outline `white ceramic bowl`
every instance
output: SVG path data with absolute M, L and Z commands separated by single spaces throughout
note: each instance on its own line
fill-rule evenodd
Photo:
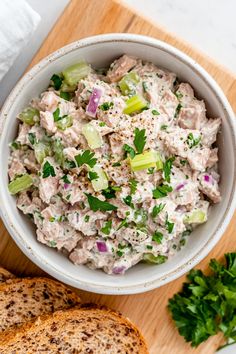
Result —
M 32 68 L 18 83 L 9 96 L 2 109 L 0 121 L 0 172 L 0 201 L 2 218 L 9 232 L 22 251 L 37 265 L 56 278 L 78 288 L 99 293 L 114 294 L 129 294 L 143 292 L 153 289 L 173 280 L 188 271 L 207 255 L 219 240 L 226 228 L 232 216 L 235 207 L 236 141 L 235 117 L 227 100 L 220 88 L 208 73 L 193 60 L 178 50 L 164 43 L 152 38 L 133 34 L 109 34 L 87 38 L 63 47 L 46 58 Z M 47 87 L 49 79 L 52 75 L 83 58 L 93 66 L 98 68 L 106 66 L 123 53 L 133 55 L 149 61 L 176 73 L 181 81 L 186 81 L 190 83 L 198 96 L 206 102 L 208 116 L 216 117 L 220 116 L 223 120 L 223 126 L 218 140 L 220 164 L 222 203 L 213 206 L 208 222 L 195 230 L 190 237 L 186 246 L 169 261 L 161 265 L 149 265 L 141 263 L 132 268 L 123 276 L 110 276 L 99 270 L 91 270 L 85 266 L 74 266 L 66 257 L 52 249 L 43 245 L 36 241 L 35 230 L 31 222 L 17 210 L 14 197 L 9 195 L 7 187 L 8 182 L 7 171 L 9 152 L 8 144 L 16 137 L 17 128 L 16 115 L 26 106 L 33 97 L 37 96 Z

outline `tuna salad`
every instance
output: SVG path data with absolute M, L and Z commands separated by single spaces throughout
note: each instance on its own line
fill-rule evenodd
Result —
M 31 218 L 36 227 L 37 241 L 64 253 L 76 265 L 86 265 L 93 269 L 99 268 L 110 274 L 122 274 L 128 269 L 141 261 L 160 265 L 184 246 L 193 228 L 207 221 L 210 205 L 220 202 L 219 177 L 217 170 L 218 152 L 216 140 L 221 124 L 221 119 L 207 117 L 204 101 L 197 99 L 191 86 L 178 80 L 175 74 L 159 68 L 153 64 L 124 54 L 112 63 L 108 69 L 94 69 L 82 60 L 49 78 L 49 87 L 16 117 L 20 121 L 18 135 L 12 143 L 9 164 L 9 192 L 16 197 L 17 207 Z

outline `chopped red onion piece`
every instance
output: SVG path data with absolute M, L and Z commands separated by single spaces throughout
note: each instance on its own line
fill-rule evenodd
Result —
M 90 96 L 89 102 L 86 108 L 86 114 L 93 118 L 96 116 L 96 112 L 99 104 L 100 99 L 103 93 L 103 89 L 98 87 L 95 87 L 92 92 Z
M 97 241 L 96 243 L 97 245 L 97 249 L 98 247 L 99 252 L 108 252 L 107 246 L 105 242 L 103 241 Z
M 68 189 L 69 188 L 69 184 L 65 183 L 64 185 L 64 189 Z
M 176 187 L 176 189 L 174 190 L 178 191 L 182 189 L 185 185 L 187 183 L 184 182 L 180 184 Z
M 213 179 L 211 175 L 204 175 L 204 180 L 205 182 L 209 182 L 209 183 L 213 184 Z
M 125 272 L 126 268 L 125 266 L 116 266 L 118 267 L 114 267 L 112 271 L 114 275 L 115 274 L 123 274 Z

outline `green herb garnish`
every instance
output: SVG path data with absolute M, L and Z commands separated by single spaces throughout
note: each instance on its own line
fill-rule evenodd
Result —
M 169 232 L 167 233 L 172 233 L 174 227 L 174 223 L 171 223 L 168 219 L 168 215 L 165 222 L 166 230 Z
M 65 174 L 61 179 L 63 180 L 63 182 L 67 184 L 71 184 L 71 182 L 68 177 L 69 176 Z
M 127 227 L 128 225 L 127 218 L 126 218 L 123 220 L 122 221 L 119 225 L 117 229 L 117 231 L 121 229 L 123 227 Z
M 71 94 L 69 92 L 65 92 L 61 91 L 60 93 L 60 97 L 67 101 L 70 101 L 71 97 Z
M 46 178 L 50 176 L 54 177 L 56 176 L 54 168 L 48 161 L 46 161 L 43 166 L 43 178 Z
M 137 153 L 141 154 L 143 151 L 144 147 L 146 143 L 146 138 L 145 134 L 146 130 L 145 129 L 139 130 L 139 128 L 135 128 L 134 133 L 135 134 L 134 141 L 134 145 L 136 149 Z
M 167 129 L 169 127 L 166 125 L 161 125 L 160 129 L 163 131 Z
M 125 150 L 125 155 L 126 157 L 129 153 L 131 159 L 132 159 L 134 158 L 136 154 L 134 149 L 130 146 L 128 144 L 124 144 L 123 147 L 124 152 Z
M 117 167 L 121 166 L 121 163 L 120 162 L 116 162 L 112 164 L 112 167 Z
M 152 240 L 158 243 L 159 244 L 161 244 L 163 238 L 163 234 L 161 232 L 155 231 L 152 237 Z
M 85 193 L 85 194 L 87 197 L 88 202 L 91 210 L 96 212 L 96 211 L 100 210 L 101 211 L 108 211 L 117 210 L 117 207 L 105 201 L 103 201 L 91 195 L 92 194 Z
M 116 191 L 121 191 L 121 187 L 117 186 L 112 186 L 110 185 L 109 187 L 103 190 L 102 191 L 102 195 L 107 199 L 117 198 L 116 197 Z
M 137 187 L 138 181 L 134 179 L 130 179 L 129 182 L 130 190 L 130 194 L 132 195 L 133 193 L 134 195 L 137 189 Z
M 60 110 L 58 107 L 53 113 L 54 122 L 56 122 L 60 120 L 61 119 L 60 114 Z
M 187 143 L 190 149 L 198 145 L 201 140 L 201 136 L 197 137 L 199 138 L 194 138 L 193 134 L 191 133 L 190 132 L 187 138 Z
M 236 253 L 227 253 L 225 256 L 226 264 L 223 264 L 214 259 L 210 261 L 209 266 L 212 272 L 207 276 L 200 270 L 191 270 L 187 277 L 188 282 L 183 284 L 182 291 L 174 295 L 169 301 L 168 307 L 174 320 L 180 334 L 184 337 L 187 342 L 191 342 L 192 347 L 197 347 L 198 345 L 219 332 L 223 332 L 224 336 L 227 341 L 226 346 L 236 342 L 235 334 L 236 316 Z
M 175 157 L 170 157 L 172 158 L 167 159 L 163 165 L 163 167 L 164 177 L 167 182 L 170 183 L 170 177 L 172 165 L 175 159 Z
M 28 133 L 28 139 L 32 146 L 33 145 L 37 142 L 35 141 L 37 141 L 36 136 L 34 133 Z
M 104 102 L 103 104 L 99 106 L 100 109 L 104 111 L 106 111 L 113 107 L 114 105 L 114 103 L 112 102 Z
M 85 215 L 84 220 L 86 223 L 89 221 L 90 217 L 89 215 Z
M 101 232 L 107 235 L 109 235 L 112 227 L 112 220 L 110 220 L 106 222 L 104 226 L 100 229 Z
M 172 192 L 173 190 L 173 188 L 172 187 L 168 185 L 162 184 L 163 185 L 159 185 L 156 189 L 153 190 L 153 198 L 156 199 L 162 198 L 166 196 L 168 192 Z
M 165 204 L 160 203 L 159 205 L 155 205 L 152 210 L 152 214 L 151 214 L 154 219 L 164 208 L 165 206 Z
M 129 207 L 134 208 L 134 204 L 132 202 L 132 197 L 133 196 L 129 195 L 124 198 L 123 199 L 124 203 L 129 206 Z
M 160 115 L 160 113 L 155 109 L 153 109 L 152 112 L 153 115 Z
M 179 103 L 176 109 L 174 116 L 174 118 L 178 118 L 176 117 L 178 116 L 180 111 L 182 107 L 183 106 Z
M 53 87 L 54 85 L 55 90 L 59 90 L 62 84 L 62 80 L 63 81 L 61 77 L 59 75 L 55 74 L 53 74 L 50 80 L 53 82 Z
M 86 150 L 81 154 L 79 154 L 74 157 L 77 163 L 78 167 L 80 167 L 84 164 L 86 164 L 90 167 L 93 168 L 95 165 L 97 161 L 96 157 L 95 159 L 94 156 L 96 154 L 88 150 Z
M 99 177 L 97 173 L 93 171 L 89 171 L 88 173 L 88 177 L 90 181 L 95 180 L 97 180 Z

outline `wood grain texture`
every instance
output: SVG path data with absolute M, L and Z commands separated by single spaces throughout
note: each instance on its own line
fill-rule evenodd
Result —
M 122 32 L 139 33 L 155 37 L 171 44 L 185 52 L 201 64 L 216 80 L 225 92 L 235 111 L 236 111 L 236 77 L 209 58 L 197 51 L 162 28 L 141 17 L 120 3 L 109 0 L 72 0 L 62 16 L 56 24 L 30 65 L 30 68 L 41 59 L 55 50 L 71 42 L 84 37 L 101 33 Z M 166 309 L 167 299 L 180 289 L 185 277 L 181 277 L 177 280 L 158 289 L 147 293 L 129 296 L 107 296 L 94 294 L 82 291 L 79 292 L 83 300 L 97 302 L 111 307 L 120 311 L 138 325 L 147 339 L 151 354 L 189 354 L 193 353 L 198 354 L 213 354 L 221 341 L 221 337 L 214 337 L 196 349 L 192 349 L 178 334 Z M 16 274 L 23 275 L 43 275 L 42 271 L 25 257 L 11 239 L 0 221 L 0 263 Z M 226 252 L 235 250 L 236 240 L 236 215 L 235 215 L 222 239 L 209 255 L 200 263 L 199 268 L 205 269 L 211 257 L 220 257 Z

